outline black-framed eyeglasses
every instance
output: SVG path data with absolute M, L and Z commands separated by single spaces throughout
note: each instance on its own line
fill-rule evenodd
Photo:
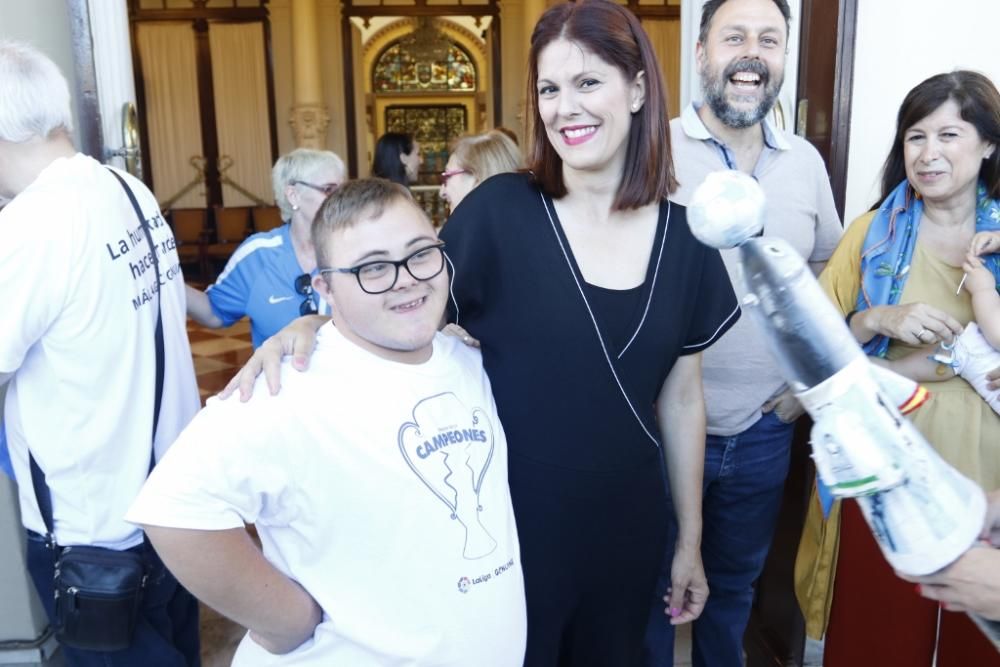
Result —
M 299 309 L 300 315 L 308 315 L 317 313 L 318 309 L 313 299 L 313 295 L 312 278 L 310 274 L 305 273 L 295 278 L 294 286 L 296 293 L 305 296 L 304 301 L 300 304 Z
M 291 181 L 291 185 L 301 185 L 322 193 L 326 196 L 330 196 L 339 187 L 338 183 L 315 184 L 300 180 L 295 180 Z
M 444 267 L 444 251 L 445 243 L 441 243 L 421 248 L 400 260 L 378 260 L 364 263 L 348 268 L 321 268 L 318 273 L 347 273 L 354 274 L 362 291 L 375 295 L 384 293 L 392 289 L 397 284 L 400 266 L 404 267 L 413 278 L 419 281 L 429 280 L 440 274 Z

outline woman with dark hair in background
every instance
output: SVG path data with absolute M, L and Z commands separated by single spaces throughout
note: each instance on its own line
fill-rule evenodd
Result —
M 1000 94 L 986 76 L 970 71 L 956 71 L 931 77 L 909 91 L 898 112 L 895 139 L 884 166 L 880 204 L 851 224 L 819 280 L 846 317 L 851 330 L 868 355 L 913 378 L 911 366 L 900 360 L 920 350 L 926 357 L 940 342 L 953 340 L 973 318 L 971 297 L 963 287 L 963 265 L 975 233 L 1000 228 Z M 796 588 L 811 637 L 826 635 L 823 664 L 827 667 L 849 667 L 863 664 L 910 667 L 955 667 L 1000 665 L 1000 655 L 963 614 L 942 613 L 936 603 L 921 599 L 912 584 L 898 579 L 883 558 L 855 501 L 840 502 L 825 521 L 814 497 L 796 562 Z M 915 425 L 947 462 L 988 490 L 1000 487 L 1000 418 L 966 381 L 944 365 L 930 377 L 915 378 L 929 383 L 931 400 L 910 415 Z M 990 374 L 993 390 L 1000 389 L 1000 368 Z M 1000 278 L 1000 265 L 995 256 L 985 262 Z
M 420 151 L 420 145 L 408 134 L 390 132 L 382 135 L 376 143 L 371 171 L 373 176 L 383 178 L 407 186 L 417 181 L 422 158 Z

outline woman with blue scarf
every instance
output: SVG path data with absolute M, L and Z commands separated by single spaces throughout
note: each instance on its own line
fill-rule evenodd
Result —
M 908 93 L 899 110 L 895 140 L 884 166 L 880 204 L 851 224 L 819 280 L 846 317 L 851 331 L 869 355 L 891 363 L 915 353 L 932 354 L 937 343 L 953 341 L 974 318 L 970 294 L 962 288 L 963 266 L 975 233 L 1000 229 L 1000 94 L 988 78 L 971 71 L 957 71 L 928 78 Z M 922 667 L 943 667 L 1000 665 L 1000 655 L 963 614 L 947 613 L 932 601 L 920 597 L 912 584 L 898 579 L 884 560 L 855 502 L 836 503 L 825 521 L 818 502 L 811 503 L 796 565 L 796 591 L 806 619 L 808 636 L 825 639 L 824 667 L 866 665 Z M 910 417 L 926 438 L 950 464 L 988 490 L 1000 487 L 1000 417 L 964 379 L 942 364 L 928 385 L 932 398 Z M 1000 281 L 1000 258 L 992 254 L 982 260 Z M 1000 389 L 1000 367 L 988 375 L 991 390 Z

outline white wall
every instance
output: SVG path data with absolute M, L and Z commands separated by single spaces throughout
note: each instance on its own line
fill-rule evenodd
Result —
M 11 39 L 28 42 L 49 56 L 59 67 L 70 84 L 71 94 L 74 88 L 73 82 L 75 77 L 69 17 L 65 0 L 0 0 L 0 38 Z M 74 98 L 73 103 L 74 127 L 79 127 L 79 112 Z
M 702 6 L 706 0 L 683 0 L 681 6 L 682 35 L 681 40 L 681 110 L 693 100 L 701 101 L 701 86 L 695 54 L 695 48 L 698 38 Z M 784 82 L 778 99 L 780 103 L 786 130 L 794 131 L 799 52 L 800 14 L 801 0 L 788 0 L 792 14 Z M 886 0 L 868 0 L 874 2 L 883 2 Z
M 997 31 L 1000 21 L 1000 3 L 995 0 L 859 0 L 857 26 L 845 219 L 849 222 L 872 206 L 879 193 L 880 170 L 891 144 L 895 128 L 895 117 L 900 103 L 911 88 L 933 74 L 956 69 L 974 69 L 988 76 L 996 83 L 1000 83 L 1000 42 Z

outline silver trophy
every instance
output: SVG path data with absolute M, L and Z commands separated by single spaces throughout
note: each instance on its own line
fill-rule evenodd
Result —
M 711 173 L 693 195 L 687 217 L 693 234 L 705 244 L 721 249 L 738 248 L 741 271 L 738 290 L 743 292 L 742 302 L 765 335 L 783 377 L 814 421 L 810 439 L 818 476 L 836 498 L 855 498 L 886 559 L 896 571 L 915 576 L 929 575 L 951 564 L 977 541 L 985 519 L 986 499 L 981 488 L 945 462 L 903 414 L 899 406 L 917 406 L 927 395 L 915 382 L 870 363 L 842 318 L 818 284 L 803 258 L 784 240 L 762 236 L 764 195 L 755 179 L 735 170 Z M 997 625 L 972 616 L 999 649 Z

